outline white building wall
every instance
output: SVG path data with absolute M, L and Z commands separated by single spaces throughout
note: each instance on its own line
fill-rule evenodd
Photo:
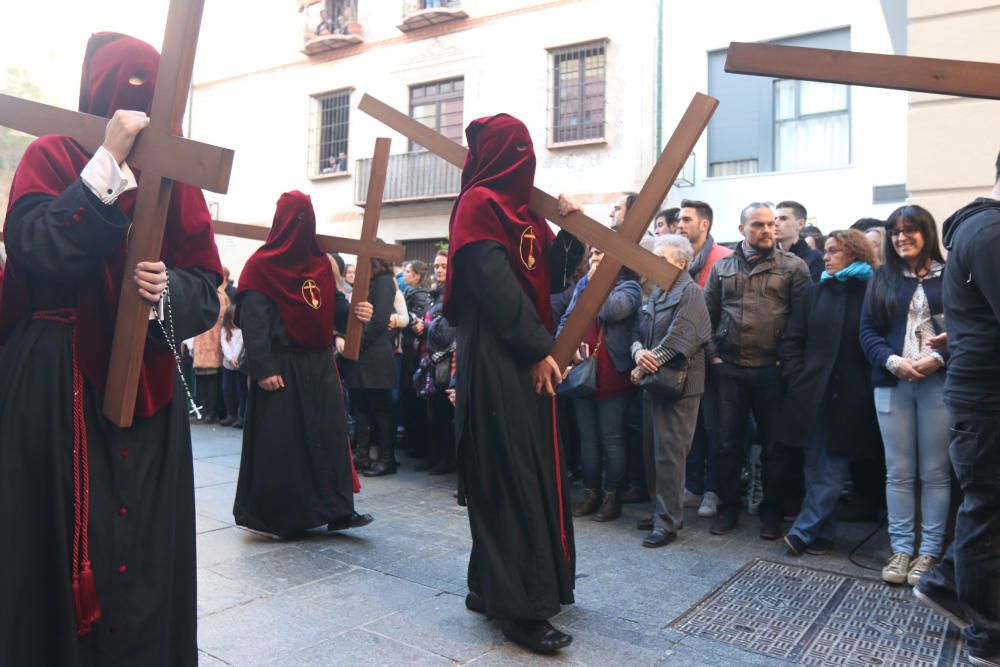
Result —
M 715 212 L 714 234 L 719 241 L 739 240 L 739 213 L 746 204 L 755 201 L 798 200 L 808 208 L 810 221 L 826 232 L 849 226 L 860 217 L 885 217 L 900 204 L 872 205 L 872 186 L 906 183 L 908 94 L 900 91 L 851 87 L 851 166 L 820 171 L 778 172 L 743 176 L 708 178 L 707 131 L 696 148 L 696 179 L 694 188 L 673 188 L 667 203 L 677 206 L 683 197 L 709 201 Z M 732 41 L 766 41 L 850 26 L 852 51 L 893 53 L 890 37 L 878 2 L 863 0 L 803 3 L 792 0 L 771 0 L 751 3 L 714 0 L 687 2 L 668 0 L 666 6 L 664 142 L 685 108 L 693 91 L 707 92 L 707 53 L 727 46 Z M 740 99 L 720 99 L 721 104 L 740 104 Z
M 351 56 L 310 59 L 301 54 L 303 21 L 290 3 L 258 3 L 252 13 L 235 14 L 247 5 L 230 0 L 207 5 L 190 117 L 192 137 L 237 149 L 231 187 L 228 195 L 206 194 L 224 220 L 267 223 L 279 193 L 296 188 L 312 195 L 322 233 L 358 235 L 362 210 L 354 206 L 355 160 L 370 156 L 377 136 L 392 136 L 394 153 L 406 152 L 406 141 L 355 108 L 363 93 L 371 94 L 406 112 L 410 85 L 461 76 L 465 78 L 464 121 L 504 111 L 523 119 L 534 138 L 539 165 L 535 183 L 552 194 L 563 192 L 581 199 L 590 215 L 605 221 L 616 193 L 641 186 L 655 159 L 657 0 L 628 0 L 611 5 L 605 0 L 566 0 L 551 2 L 467 0 L 462 4 L 470 17 L 459 30 L 428 38 L 400 33 L 401 0 L 358 0 L 365 44 Z M 885 216 L 894 206 L 872 206 L 872 186 L 906 182 L 906 93 L 857 88 L 851 90 L 852 165 L 818 172 L 760 174 L 740 177 L 707 178 L 707 137 L 697 145 L 695 186 L 672 189 L 667 203 L 674 206 L 684 197 L 705 199 L 716 209 L 715 237 L 723 241 L 737 240 L 738 211 L 749 201 L 796 199 L 808 206 L 810 218 L 825 230 L 847 226 L 860 216 Z M 850 25 L 853 50 L 891 52 L 889 35 L 878 3 L 861 0 L 803 5 L 792 0 L 751 3 L 711 0 L 696 3 L 665 0 L 662 137 L 664 144 L 695 91 L 707 92 L 707 53 L 733 41 L 763 41 Z M 607 37 L 606 144 L 546 149 L 549 56 L 546 49 Z M 348 176 L 308 178 L 308 132 L 312 94 L 353 87 L 350 121 Z M 449 202 L 428 205 L 385 205 L 379 235 L 390 241 L 446 236 Z M 219 239 L 224 258 L 237 274 L 255 243 Z
M 220 62 L 199 60 L 193 98 L 192 137 L 237 149 L 230 191 L 225 196 L 206 193 L 222 220 L 268 222 L 279 193 L 294 188 L 311 193 L 322 232 L 355 236 L 360 230 L 361 209 L 354 206 L 355 176 L 308 178 L 308 128 L 312 94 L 353 87 L 349 142 L 349 171 L 354 172 L 356 159 L 370 157 L 377 136 L 391 136 L 394 154 L 406 151 L 406 140 L 355 108 L 363 93 L 369 93 L 405 112 L 408 108 L 410 85 L 461 76 L 465 78 L 464 121 L 505 111 L 528 124 L 539 156 L 536 183 L 546 191 L 583 195 L 585 201 L 607 201 L 615 192 L 640 186 L 653 163 L 656 5 L 647 1 L 628 3 L 629 12 L 607 12 L 607 3 L 599 0 L 538 3 L 522 1 L 497 4 L 483 1 L 462 3 L 472 21 L 503 12 L 494 19 L 435 38 L 415 39 L 398 31 L 402 2 L 359 2 L 359 14 L 367 44 L 380 43 L 347 58 L 306 60 L 301 54 L 265 66 L 255 45 L 265 39 L 267 18 L 258 16 L 236 49 Z M 546 149 L 549 56 L 546 49 L 607 37 L 607 143 L 573 148 Z M 379 236 L 392 241 L 446 236 L 450 203 L 431 206 L 405 204 L 384 206 Z M 223 239 L 219 242 L 226 260 L 236 269 L 254 247 L 251 243 Z M 205 16 L 205 38 L 232 29 L 223 12 Z M 271 51 L 270 57 L 301 46 L 301 31 Z M 611 203 L 597 203 L 587 210 L 604 219 Z M 253 71 L 239 74 L 243 62 Z M 286 17 L 274 25 L 289 26 Z

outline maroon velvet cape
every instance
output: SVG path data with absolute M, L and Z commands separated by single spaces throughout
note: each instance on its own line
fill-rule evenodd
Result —
M 554 328 L 550 298 L 550 280 L 547 262 L 547 252 L 554 236 L 546 221 L 528 209 L 533 183 L 536 163 L 530 134 L 522 122 L 506 113 L 473 121 L 466 130 L 469 150 L 462 174 L 461 190 L 453 208 L 449 224 L 449 267 L 445 286 L 444 313 L 450 322 L 459 322 L 462 306 L 460 292 L 453 289 L 454 257 L 467 244 L 486 240 L 498 242 L 506 249 L 510 265 L 522 288 L 534 305 L 540 319 L 551 332 Z
M 97 33 L 88 42 L 81 83 L 79 111 L 109 117 L 118 109 L 150 111 L 159 58 L 153 47 L 135 38 L 115 33 Z M 120 287 L 123 279 L 131 281 L 131 273 L 125 266 L 127 238 L 78 287 L 76 350 L 78 365 L 84 376 L 101 391 L 105 389 Z M 174 183 L 160 258 L 169 269 L 207 269 L 221 276 L 222 269 L 211 226 L 211 218 L 201 190 L 184 184 Z M 69 137 L 50 135 L 35 140 L 27 149 L 14 175 L 7 212 L 24 196 L 38 194 L 57 196 L 76 180 L 92 156 Z M 135 412 L 138 417 L 150 417 L 172 400 L 174 364 L 171 351 L 166 346 L 146 343 L 140 375 Z M 13 258 L 9 258 L 0 303 L 0 345 L 4 342 L 16 324 L 30 313 L 29 277 Z M 121 194 L 116 203 L 130 219 L 135 207 L 137 189 Z M 77 224 L 81 217 L 68 210 L 65 225 Z M 142 180 L 138 170 L 134 170 L 137 180 Z M 20 222 L 7 220 L 12 227 Z
M 316 220 L 310 197 L 298 191 L 281 194 L 267 241 L 248 260 L 239 279 L 238 294 L 251 290 L 265 294 L 275 302 L 288 335 L 302 349 L 322 349 L 332 346 L 336 292 L 333 273 L 329 258 L 319 247 L 316 238 Z

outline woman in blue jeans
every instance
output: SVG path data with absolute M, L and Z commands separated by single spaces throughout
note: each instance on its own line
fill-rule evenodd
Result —
M 642 292 L 639 283 L 627 269 L 623 269 L 610 295 L 584 337 L 578 357 L 580 361 L 594 353 L 597 360 L 597 391 L 591 397 L 574 399 L 574 412 L 580 436 L 581 462 L 584 481 L 584 497 L 572 508 L 575 517 L 591 515 L 594 521 L 611 521 L 621 516 L 621 504 L 617 495 L 625 480 L 627 458 L 624 418 L 630 397 L 635 390 L 628 377 L 632 362 L 629 349 L 632 331 L 642 300 Z M 564 325 L 604 256 L 603 251 L 593 247 L 588 254 L 590 270 L 578 283 L 572 299 L 560 322 L 559 331 Z M 600 493 L 602 467 L 604 472 L 603 493 Z
M 818 284 L 810 286 L 795 304 L 778 350 L 787 387 L 780 411 L 784 417 L 775 426 L 775 441 L 783 446 L 804 449 L 806 491 L 800 512 L 784 540 L 789 552 L 797 557 L 803 553 L 824 554 L 832 548 L 835 535 L 837 502 L 849 477 L 849 464 L 852 459 L 871 459 L 882 447 L 872 394 L 871 369 L 859 341 L 860 320 L 867 286 L 876 261 L 873 248 L 863 233 L 854 229 L 833 231 L 825 241 L 823 260 L 825 269 Z
M 950 501 L 951 474 L 948 453 L 950 419 L 942 397 L 947 351 L 940 348 L 938 335 L 943 331 L 942 276 L 944 265 L 936 224 L 930 213 L 919 206 L 903 206 L 893 212 L 887 220 L 884 252 L 885 264 L 873 277 L 866 298 L 861 327 L 861 342 L 872 368 L 875 404 L 886 453 L 889 530 L 893 554 L 881 572 L 886 583 L 914 585 L 942 556 Z M 915 543 L 916 479 L 921 479 L 920 499 L 922 519 L 920 548 Z

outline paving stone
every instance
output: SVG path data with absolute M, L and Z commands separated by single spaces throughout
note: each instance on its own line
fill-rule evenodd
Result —
M 212 531 L 226 528 L 232 526 L 232 524 L 198 514 L 196 514 L 196 533 L 200 534 Z
M 233 468 L 238 470 L 240 466 L 241 455 L 238 452 L 233 454 L 217 455 L 212 456 L 196 457 L 196 460 L 201 460 L 215 464 Z
M 315 646 L 300 650 L 288 657 L 277 661 L 275 665 L 293 667 L 308 666 L 325 667 L 332 665 L 356 665 L 394 667 L 398 665 L 412 665 L 416 667 L 441 667 L 455 664 L 448 659 L 406 644 L 381 634 L 359 630 L 353 630 L 336 636 Z
M 229 664 L 217 659 L 203 651 L 199 651 L 199 667 L 217 667 L 228 666 Z
M 233 504 L 235 497 L 236 482 L 219 484 L 195 489 L 195 500 L 198 513 L 223 522 L 232 523 L 233 519 Z
M 325 552 L 306 551 L 293 546 L 229 560 L 210 566 L 208 569 L 230 580 L 245 582 L 257 588 L 270 593 L 275 593 L 288 589 L 349 571 L 352 566 L 334 559 Z
M 213 656 L 236 665 L 254 665 L 285 658 L 297 651 L 312 647 L 345 631 L 411 607 L 437 594 L 433 589 L 369 571 L 353 570 L 343 574 L 295 588 L 202 618 L 199 623 L 199 646 Z
M 661 657 L 659 652 L 639 647 L 584 630 L 576 630 L 572 634 L 573 642 L 569 647 L 553 655 L 536 655 L 509 641 L 465 664 L 477 667 L 485 667 L 517 665 L 544 667 L 555 664 L 596 666 L 615 665 L 654 665 Z
M 221 465 L 212 462 L 212 459 L 194 460 L 194 472 L 195 488 L 227 483 L 233 483 L 237 481 L 238 474 L 238 470 L 229 466 Z
M 505 641 L 497 623 L 488 622 L 484 616 L 467 610 L 464 604 L 464 595 L 439 594 L 410 608 L 374 621 L 362 628 L 389 636 L 404 643 L 424 649 L 440 656 L 444 656 L 455 662 L 464 663 L 484 654 Z
M 243 558 L 257 554 L 282 549 L 295 549 L 294 545 L 259 535 L 237 527 L 227 527 L 227 528 L 204 533 L 198 536 L 197 549 L 197 562 L 199 567 L 206 567 L 237 558 Z
M 256 586 L 248 581 L 230 578 L 206 568 L 198 568 L 198 614 L 199 618 L 241 605 L 262 597 L 268 594 L 267 590 Z

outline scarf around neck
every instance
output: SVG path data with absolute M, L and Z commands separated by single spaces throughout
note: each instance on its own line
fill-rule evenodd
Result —
M 871 277 L 873 273 L 872 267 L 867 262 L 856 261 L 832 275 L 824 270 L 820 277 L 821 284 L 831 279 L 835 279 L 842 282 L 845 282 L 850 279 L 857 279 L 863 281 L 868 281 Z

